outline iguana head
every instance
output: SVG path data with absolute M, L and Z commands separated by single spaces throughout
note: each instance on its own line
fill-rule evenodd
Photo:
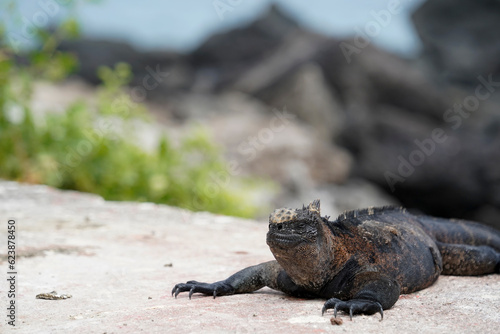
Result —
M 315 242 L 318 236 L 318 224 L 320 224 L 322 219 L 320 215 L 320 200 L 315 200 L 306 207 L 299 209 L 293 209 L 285 208 L 277 209 L 269 216 L 269 230 L 267 236 L 267 243 L 272 248 L 288 248 L 295 247 L 303 243 L 310 243 Z
M 333 258 L 332 235 L 326 223 L 329 218 L 320 216 L 320 200 L 315 200 L 306 207 L 299 209 L 292 209 L 284 208 L 275 210 L 270 216 L 269 221 L 269 230 L 267 234 L 267 242 L 274 256 L 279 263 L 296 284 L 309 286 L 311 288 L 322 285 L 324 276 L 323 272 Z

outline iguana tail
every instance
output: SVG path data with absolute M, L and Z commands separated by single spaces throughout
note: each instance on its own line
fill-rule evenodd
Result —
M 447 219 L 424 216 L 418 216 L 418 220 L 422 224 L 422 228 L 432 237 L 439 242 L 449 244 L 458 244 L 476 246 L 488 246 L 500 253 L 500 231 L 479 223 L 470 221 L 454 219 Z
M 479 275 L 493 273 L 500 273 L 500 231 L 478 223 L 469 221 L 441 219 L 427 216 L 422 216 L 417 218 L 422 225 L 422 228 L 435 240 L 441 254 L 443 265 L 443 269 L 442 274 L 453 275 Z

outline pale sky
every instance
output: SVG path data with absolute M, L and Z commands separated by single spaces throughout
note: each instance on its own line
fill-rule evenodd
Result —
M 382 29 L 371 39 L 373 43 L 393 52 L 410 55 L 418 51 L 421 45 L 410 21 L 411 11 L 424 0 L 391 0 L 384 1 L 362 0 L 351 1 L 343 0 L 172 0 L 100 0 L 96 1 L 82 0 L 77 1 L 65 0 L 16 0 L 23 17 L 17 18 L 17 22 L 21 21 L 21 25 L 27 21 L 37 24 L 43 24 L 46 17 L 56 21 L 65 15 L 72 3 L 74 12 L 82 26 L 84 36 L 95 38 L 110 38 L 126 41 L 141 49 L 174 49 L 180 51 L 188 51 L 194 48 L 211 34 L 229 29 L 251 21 L 257 17 L 273 3 L 277 3 L 282 9 L 308 28 L 330 36 L 342 37 L 352 35 L 365 30 L 368 24 L 377 22 L 377 13 L 386 13 L 391 3 L 399 3 L 401 9 L 399 13 L 391 15 L 378 23 Z M 17 27 L 9 25 L 9 32 L 17 32 L 20 28 L 18 23 Z M 1 8 L 0 18 L 5 22 L 6 12 Z M 218 3 L 220 8 L 228 8 L 223 14 L 215 8 Z M 52 2 L 52 6 L 45 7 L 40 4 Z M 6 3 L 10 0 L 0 0 Z

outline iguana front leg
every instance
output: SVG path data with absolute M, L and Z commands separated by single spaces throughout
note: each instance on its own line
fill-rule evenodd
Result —
M 270 261 L 264 263 L 246 268 L 232 275 L 224 280 L 211 283 L 206 283 L 195 281 L 189 281 L 185 283 L 176 284 L 172 290 L 172 294 L 176 297 L 182 292 L 189 291 L 189 298 L 191 298 L 192 294 L 197 292 L 207 295 L 220 296 L 253 292 L 265 286 L 275 289 L 294 296 L 311 296 L 305 290 L 297 286 L 289 277 L 280 265 L 275 261 Z
M 343 300 L 336 298 L 331 298 L 326 301 L 322 310 L 322 315 L 329 309 L 334 309 L 334 317 L 336 317 L 338 309 L 348 313 L 352 321 L 353 314 L 365 314 L 369 315 L 377 313 L 381 313 L 381 319 L 383 319 L 383 310 L 392 307 L 398 299 L 400 294 L 400 286 L 395 280 L 384 277 L 378 277 L 372 273 L 366 273 L 364 274 L 358 274 L 353 281 L 348 283 L 347 286 L 342 287 L 340 295 L 352 295 L 352 298 L 342 298 Z

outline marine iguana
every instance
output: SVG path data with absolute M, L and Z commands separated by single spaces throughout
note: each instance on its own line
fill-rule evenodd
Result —
M 480 275 L 500 272 L 500 232 L 478 223 L 461 220 L 452 220 L 413 215 L 402 208 L 390 207 L 371 208 L 346 212 L 333 221 L 320 215 L 320 200 L 315 200 L 306 207 L 294 210 L 285 208 L 275 210 L 270 216 L 267 242 L 276 260 L 263 263 L 243 269 L 224 280 L 213 283 L 205 283 L 194 281 L 176 284 L 171 293 L 177 297 L 180 292 L 189 291 L 189 299 L 194 292 L 217 296 L 251 292 L 266 286 L 293 296 L 309 298 L 326 298 L 321 314 L 332 308 L 336 318 L 338 309 L 350 314 L 351 320 L 353 314 L 373 314 L 379 312 L 383 320 L 383 311 L 393 306 L 401 294 L 407 294 L 426 288 L 435 282 L 440 274 L 449 275 Z

